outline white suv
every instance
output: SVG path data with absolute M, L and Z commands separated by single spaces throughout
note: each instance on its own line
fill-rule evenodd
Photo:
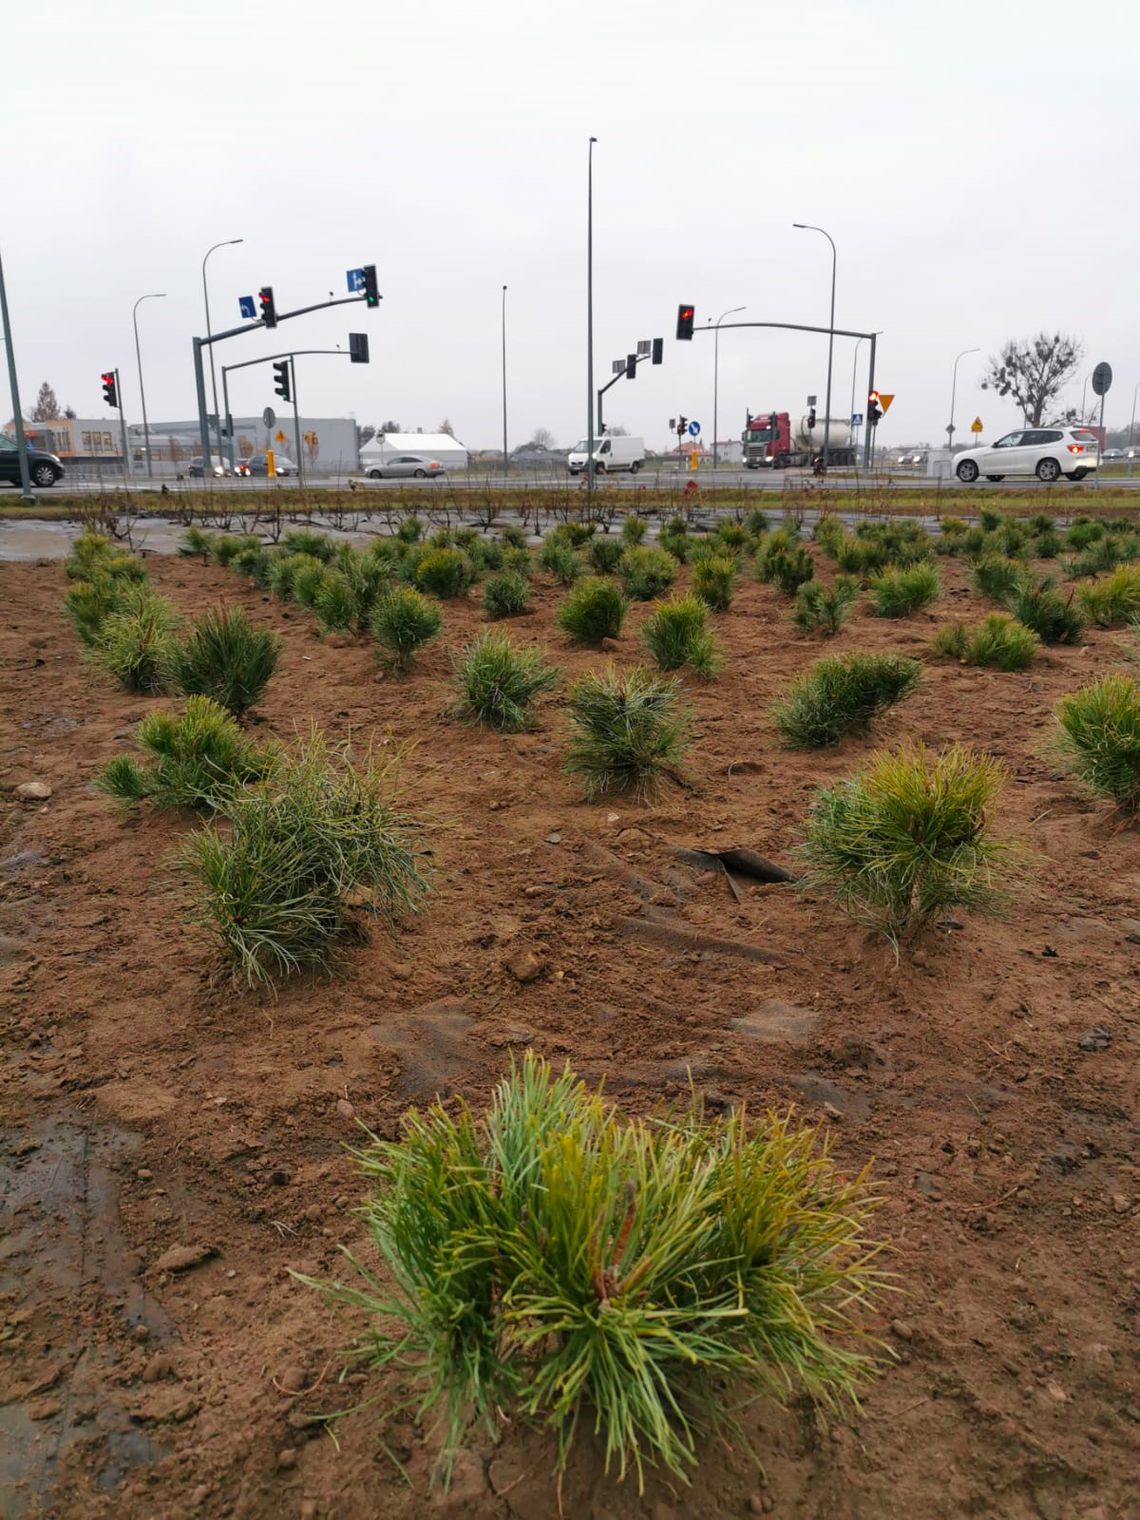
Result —
M 999 481 L 1008 476 L 1034 476 L 1044 482 L 1055 482 L 1062 476 L 1077 482 L 1098 468 L 1099 444 L 1095 434 L 1084 428 L 1043 427 L 1016 431 L 1004 436 L 990 446 L 970 449 L 959 457 L 955 470 L 958 479 L 967 484 L 975 483 L 983 474 L 988 481 Z

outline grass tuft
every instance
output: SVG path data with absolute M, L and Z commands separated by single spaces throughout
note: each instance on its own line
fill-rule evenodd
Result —
M 274 671 L 283 646 L 281 638 L 271 631 L 253 626 L 242 609 L 235 607 L 207 612 L 196 624 L 176 655 L 173 666 L 175 683 L 186 693 L 204 695 L 212 698 L 239 719 L 259 701 Z

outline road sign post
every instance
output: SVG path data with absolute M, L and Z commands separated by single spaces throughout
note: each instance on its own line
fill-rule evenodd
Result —
M 1111 366 L 1105 360 L 1095 366 L 1092 377 L 1093 392 L 1100 397 L 1100 430 L 1103 438 L 1104 434 L 1104 398 L 1111 385 L 1113 376 Z M 1098 453 L 1098 468 L 1095 483 L 1100 484 L 1100 457 Z M 1098 445 L 1103 449 L 1103 445 L 1098 438 Z
M 979 440 L 979 436 L 983 430 L 983 426 L 981 418 L 976 416 L 970 427 L 971 432 L 974 436 L 974 446 L 976 447 Z

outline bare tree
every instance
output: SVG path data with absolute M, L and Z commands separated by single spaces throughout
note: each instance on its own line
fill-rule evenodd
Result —
M 532 433 L 529 443 L 534 446 L 545 449 L 553 448 L 555 441 L 553 433 L 546 427 L 536 427 Z
M 608 428 L 609 434 L 614 437 L 625 437 L 630 435 L 627 427 L 620 425 L 615 425 Z
M 358 451 L 376 435 L 376 428 L 372 426 L 360 426 L 358 425 L 356 429 L 357 437 L 357 447 Z
M 76 411 L 72 406 L 69 405 L 63 409 L 63 417 L 68 420 L 76 420 L 78 415 Z
M 401 425 L 396 420 L 388 420 L 381 423 L 377 430 L 378 434 L 401 433 Z
M 1064 387 L 1073 376 L 1084 355 L 1083 345 L 1077 340 L 1061 332 L 1051 335 L 1043 331 L 1028 339 L 1008 339 L 999 355 L 990 357 L 980 388 L 993 391 L 1001 397 L 1012 396 L 1022 411 L 1025 423 L 1034 427 L 1040 426 L 1046 412 L 1050 410 Z
M 58 401 L 54 390 L 49 382 L 45 381 L 40 386 L 36 401 L 31 412 L 31 420 L 37 422 L 44 422 L 59 419 L 61 414 Z
M 445 417 L 438 426 L 437 432 L 450 436 L 454 436 L 454 428 L 450 419 Z

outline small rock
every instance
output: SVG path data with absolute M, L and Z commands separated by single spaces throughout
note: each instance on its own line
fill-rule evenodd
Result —
M 607 636 L 602 639 L 600 647 L 604 652 L 616 652 L 620 651 L 622 646 L 619 641 Z
M 18 785 L 15 789 L 16 796 L 21 800 L 30 802 L 47 800 L 54 794 L 50 785 L 42 781 L 30 781 Z
M 284 1448 L 277 1454 L 276 1463 L 277 1468 L 281 1470 L 288 1470 L 295 1467 L 297 1459 L 297 1451 L 293 1448 Z
M 139 1343 L 144 1343 L 149 1339 L 150 1333 L 149 1327 L 143 1323 L 135 1324 L 132 1334 L 135 1341 Z
M 305 1368 L 299 1365 L 293 1365 L 286 1368 L 277 1379 L 279 1386 L 288 1393 L 298 1393 L 306 1386 L 307 1376 Z
M 58 1415 L 62 1409 L 62 1402 L 57 1399 L 43 1399 L 30 1402 L 26 1407 L 26 1414 L 31 1421 L 43 1421 L 51 1419 Z
M 907 1321 L 900 1319 L 893 1319 L 890 1324 L 891 1333 L 897 1338 L 908 1343 L 913 1341 L 914 1333 L 912 1325 Z
M 612 812 L 607 814 L 606 823 L 612 826 L 620 822 L 620 815 Z
M 1060 1384 L 1053 1380 L 1048 1380 L 1045 1385 L 1046 1392 L 1051 1400 L 1059 1405 L 1068 1402 L 1068 1396 Z
M 147 1168 L 139 1168 L 136 1173 L 136 1177 L 140 1180 L 148 1181 L 153 1179 L 154 1174 L 153 1171 Z
M 215 1247 L 198 1244 L 190 1246 L 174 1245 L 161 1255 L 154 1264 L 155 1271 L 175 1273 L 186 1271 L 214 1257 L 217 1253 Z
M 765 1509 L 762 1495 L 758 1493 L 754 1493 L 749 1496 L 748 1505 L 749 1513 L 753 1515 L 761 1515 L 765 1513 Z
M 920 967 L 924 967 L 928 965 L 929 959 L 927 952 L 921 948 L 917 948 L 912 952 L 911 959 L 913 964 Z
M 1114 1213 L 1121 1214 L 1128 1212 L 1130 1205 L 1129 1199 L 1125 1195 L 1116 1193 L 1111 1196 L 1110 1202 Z
M 336 1107 L 336 1112 L 342 1117 L 348 1120 L 354 1119 L 355 1115 L 355 1110 L 353 1104 L 346 1099 L 342 1098 L 337 1100 Z
M 524 948 L 517 951 L 504 961 L 505 969 L 521 984 L 526 985 L 538 979 L 547 969 L 545 960 L 532 950 Z
M 40 1148 L 41 1142 L 28 1136 L 16 1145 L 14 1152 L 16 1157 L 22 1157 L 32 1153 Z
M 562 834 L 555 832 L 545 836 L 545 842 L 552 844 L 560 844 L 562 841 Z
M 843 1116 L 842 1112 L 834 1105 L 829 1102 L 825 1102 L 822 1106 L 822 1111 L 825 1116 L 833 1122 L 842 1122 Z
M 319 1222 L 323 1216 L 323 1210 L 319 1204 L 314 1204 L 307 1207 L 304 1211 L 304 1218 L 310 1222 Z
M 547 888 L 537 885 L 526 888 L 524 892 L 524 897 L 528 899 L 536 899 L 547 895 Z
M 1102 1027 L 1094 1027 L 1080 1036 L 1077 1042 L 1078 1046 L 1082 1051 L 1097 1052 L 1107 1049 L 1111 1043 L 1111 1034 Z

